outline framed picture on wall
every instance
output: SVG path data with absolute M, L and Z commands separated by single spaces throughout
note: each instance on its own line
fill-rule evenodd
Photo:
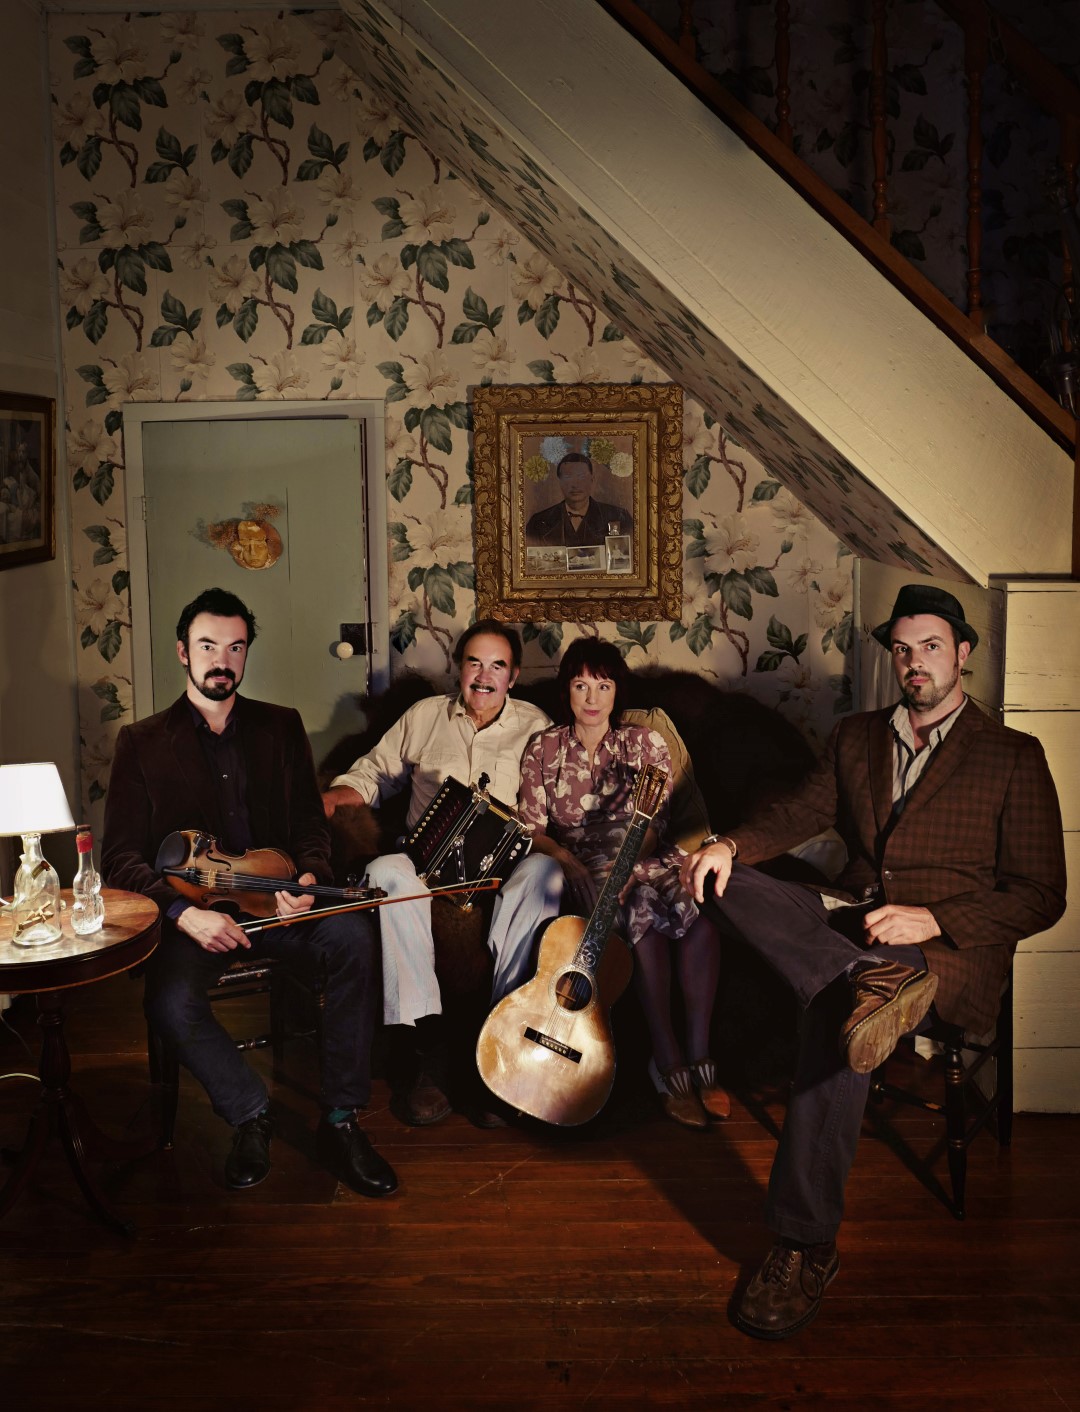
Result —
M 681 461 L 682 445 L 682 389 L 672 384 L 601 385 L 482 386 L 473 392 L 473 436 L 477 615 L 511 622 L 679 619 L 682 609 Z
M 55 520 L 54 497 L 55 467 L 55 403 L 52 399 L 0 392 L 0 569 L 51 559 L 55 556 Z

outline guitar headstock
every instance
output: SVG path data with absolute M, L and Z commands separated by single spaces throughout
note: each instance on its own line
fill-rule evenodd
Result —
M 651 820 L 657 813 L 661 805 L 668 776 L 667 771 L 656 765 L 649 765 L 644 768 L 639 776 L 635 789 L 633 804 L 635 815 L 643 815 Z

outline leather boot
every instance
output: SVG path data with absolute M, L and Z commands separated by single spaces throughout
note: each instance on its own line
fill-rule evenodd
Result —
M 735 1326 L 753 1337 L 776 1340 L 788 1337 L 809 1323 L 817 1314 L 825 1290 L 838 1271 L 840 1262 L 833 1242 L 797 1249 L 778 1241 L 773 1247 L 762 1266 L 750 1282 L 732 1316 Z
M 930 1007 L 937 989 L 938 976 L 926 970 L 920 971 L 895 961 L 860 963 L 851 973 L 853 988 L 853 1009 L 840 1031 L 840 1048 L 849 1068 L 860 1074 L 870 1073 L 886 1061 L 903 1034 L 910 1032 L 922 1019 Z

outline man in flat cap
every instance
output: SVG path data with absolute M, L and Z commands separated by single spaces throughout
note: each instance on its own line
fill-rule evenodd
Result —
M 872 1073 L 903 1035 L 925 1025 L 932 1006 L 940 1018 L 978 1035 L 992 1028 L 1017 942 L 1052 925 L 1065 910 L 1065 868 L 1062 826 L 1055 789 L 1039 742 L 986 716 L 961 690 L 962 667 L 979 640 L 955 596 L 925 583 L 902 587 L 890 618 L 872 633 L 890 654 L 902 698 L 894 708 L 851 716 L 836 726 L 821 762 L 797 790 L 762 809 L 728 837 L 709 842 L 683 863 L 682 882 L 707 911 L 764 957 L 792 988 L 804 1008 L 794 1084 L 770 1179 L 766 1216 L 776 1243 L 732 1312 L 736 1327 L 756 1337 L 780 1340 L 811 1321 L 839 1265 L 835 1241 Z M 770 878 L 752 867 L 832 825 L 841 833 L 849 855 L 834 897 Z

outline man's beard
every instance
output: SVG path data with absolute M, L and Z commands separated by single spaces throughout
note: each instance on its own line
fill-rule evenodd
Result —
M 958 661 L 954 666 L 952 674 L 946 681 L 939 683 L 928 682 L 923 685 L 922 694 L 915 696 L 910 695 L 906 688 L 902 688 L 904 701 L 908 708 L 919 714 L 933 709 L 946 699 L 955 688 L 960 678 L 960 667 Z
M 219 672 L 208 673 L 201 683 L 194 676 L 188 663 L 187 668 L 187 675 L 198 692 L 209 700 L 218 702 L 228 700 L 236 691 L 239 684 L 234 674 L 226 668 Z M 207 679 L 211 676 L 223 676 L 229 678 L 227 682 L 211 684 Z

